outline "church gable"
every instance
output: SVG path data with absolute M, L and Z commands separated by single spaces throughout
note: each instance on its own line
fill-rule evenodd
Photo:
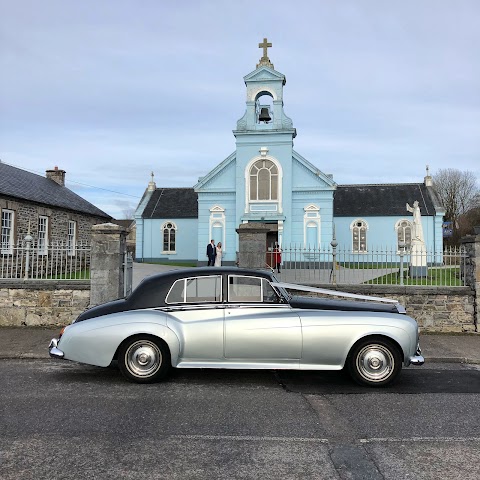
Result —
M 200 178 L 198 182 L 194 187 L 195 192 L 201 192 L 206 189 L 211 190 L 217 190 L 215 189 L 233 191 L 235 190 L 235 175 L 236 155 L 235 151 L 221 163 L 218 165 L 206 175 Z
M 336 188 L 336 184 L 333 180 L 332 176 L 324 173 L 296 152 L 293 152 L 292 163 L 292 187 L 294 191 L 309 189 L 322 189 L 333 190 Z
M 284 75 L 268 67 L 262 66 L 244 77 L 245 84 L 246 83 L 258 81 L 260 82 L 277 81 L 281 81 L 284 86 L 286 80 Z

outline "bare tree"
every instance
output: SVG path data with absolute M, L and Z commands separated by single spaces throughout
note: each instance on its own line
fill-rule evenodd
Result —
M 471 209 L 480 205 L 480 191 L 476 183 L 476 178 L 473 172 L 449 168 L 450 169 L 440 169 L 433 177 L 433 182 L 437 193 L 445 209 L 445 220 L 451 221 L 453 225 L 454 234 L 452 239 L 455 244 L 458 240 L 458 237 L 462 235 L 459 229 L 459 217 L 463 215 Z
M 134 214 L 136 209 L 135 207 L 127 207 L 122 210 L 124 220 L 125 219 L 129 219 L 129 220 L 134 218 Z
M 448 169 L 440 169 L 433 177 L 433 182 L 437 193 L 446 211 L 445 216 L 446 220 L 452 221 L 455 225 L 459 216 L 465 213 L 470 209 L 476 206 L 479 200 L 480 191 L 476 183 L 476 177 L 471 171 L 462 171 L 450 168 Z

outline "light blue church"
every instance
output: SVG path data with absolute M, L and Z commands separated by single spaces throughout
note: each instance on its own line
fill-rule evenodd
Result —
M 419 202 L 426 249 L 430 253 L 441 254 L 443 245 L 442 232 L 443 209 L 434 190 L 428 170 L 423 182 L 410 184 L 354 185 L 337 185 L 331 174 L 327 174 L 293 149 L 296 132 L 292 120 L 285 114 L 283 97 L 286 77 L 275 69 L 267 54 L 267 48 L 272 45 L 265 40 L 258 46 L 263 49 L 263 54 L 255 70 L 244 77 L 246 88 L 246 110 L 233 131 L 236 147 L 234 152 L 203 177 L 191 188 L 156 187 L 153 176 L 136 210 L 136 261 L 187 262 L 203 266 L 207 263 L 206 246 L 212 239 L 223 244 L 223 265 L 235 264 L 238 250 L 238 235 L 236 231 L 241 223 L 258 222 L 270 227 L 267 236 L 266 251 L 276 242 L 286 249 L 293 245 L 305 249 L 320 248 L 331 243 L 334 233 L 339 246 L 366 258 L 375 246 L 388 245 L 397 249 L 399 242 L 410 244 L 412 233 L 412 217 L 406 208 L 406 203 Z

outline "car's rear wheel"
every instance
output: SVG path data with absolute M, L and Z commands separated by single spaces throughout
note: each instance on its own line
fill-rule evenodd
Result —
M 167 374 L 170 367 L 170 354 L 167 346 L 161 341 L 154 337 L 145 335 L 146 336 L 136 336 L 127 340 L 121 345 L 118 355 L 118 363 L 119 369 L 124 376 L 130 381 L 138 383 L 152 383 L 162 380 Z
M 392 384 L 398 376 L 402 367 L 402 357 L 398 347 L 389 340 L 377 338 L 372 338 L 358 342 L 353 348 L 347 360 L 349 373 L 356 382 L 362 385 L 373 386 L 386 386 Z

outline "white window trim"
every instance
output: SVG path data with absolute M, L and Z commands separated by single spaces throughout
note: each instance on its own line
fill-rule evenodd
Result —
M 75 256 L 76 254 L 77 232 L 77 222 L 73 220 L 68 220 L 67 229 L 67 254 L 70 256 Z M 73 236 L 70 235 L 70 226 L 73 225 Z M 70 239 L 72 239 L 71 243 L 70 244 Z
M 307 228 L 311 228 L 310 225 L 315 225 L 317 228 L 317 233 L 316 246 L 318 247 L 320 244 L 320 239 L 321 237 L 320 232 L 321 222 L 320 209 L 316 204 L 311 204 L 303 208 L 304 210 L 304 248 L 307 248 L 307 238 L 308 240 L 307 232 Z M 312 213 L 315 215 L 308 216 L 312 214 Z
M 352 250 L 352 253 L 361 254 L 367 254 L 368 252 L 368 237 L 366 234 L 366 247 L 364 251 L 356 250 L 355 250 L 353 242 L 353 230 L 356 226 L 357 221 L 358 222 L 363 222 L 365 225 L 367 233 L 369 229 L 368 221 L 367 223 L 365 219 L 360 218 L 356 218 L 350 225 L 350 230 L 351 234 L 350 234 Z
M 283 213 L 283 193 L 282 189 L 283 181 L 283 170 L 279 161 L 269 155 L 264 154 L 253 157 L 248 163 L 244 171 L 245 185 L 245 214 L 250 213 L 249 206 L 251 204 L 269 203 L 278 205 L 278 213 Z M 250 200 L 250 171 L 253 164 L 260 160 L 269 160 L 276 166 L 278 171 L 277 178 L 278 184 L 277 186 L 278 200 Z
M 394 228 L 395 230 L 395 235 L 397 251 L 397 254 L 400 254 L 400 250 L 398 247 L 398 231 L 402 222 L 407 222 L 410 228 L 411 234 L 412 236 L 413 234 L 413 226 L 412 222 L 408 219 L 406 218 L 402 218 L 397 221 Z M 408 251 L 406 248 L 403 253 L 407 253 Z
M 9 255 L 13 254 L 13 248 L 15 225 L 15 211 L 8 209 L 2 209 L 0 212 L 0 235 L 1 235 L 3 228 L 3 213 L 6 212 L 11 214 L 11 223 L 10 227 L 8 244 L 8 248 L 3 248 L 3 244 L 0 244 L 0 253 L 3 254 Z M 2 237 L 0 236 L 0 242 L 2 241 Z
M 49 217 L 45 215 L 39 215 L 38 220 L 38 255 L 47 255 L 48 253 L 48 241 L 49 221 Z M 40 234 L 41 234 L 40 228 L 40 224 L 42 219 L 46 220 L 45 221 L 45 231 L 43 232 L 44 236 L 43 239 L 43 245 L 42 249 L 40 246 L 41 240 Z
M 166 254 L 168 255 L 175 254 L 177 253 L 176 249 L 177 243 L 177 235 L 178 229 L 176 223 L 170 220 L 164 222 L 161 228 L 162 254 Z M 175 232 L 175 250 L 163 250 L 164 242 L 164 229 L 168 227 L 167 226 L 168 224 L 172 224 L 172 228 Z M 170 243 L 169 241 L 169 247 L 170 245 L 171 241 Z
M 210 207 L 209 230 L 209 242 L 213 237 L 213 228 L 217 225 L 222 227 L 222 240 L 215 239 L 216 244 L 221 240 L 222 246 L 222 254 L 225 254 L 227 250 L 226 239 L 226 224 L 225 209 L 218 205 L 216 205 L 211 208 Z

